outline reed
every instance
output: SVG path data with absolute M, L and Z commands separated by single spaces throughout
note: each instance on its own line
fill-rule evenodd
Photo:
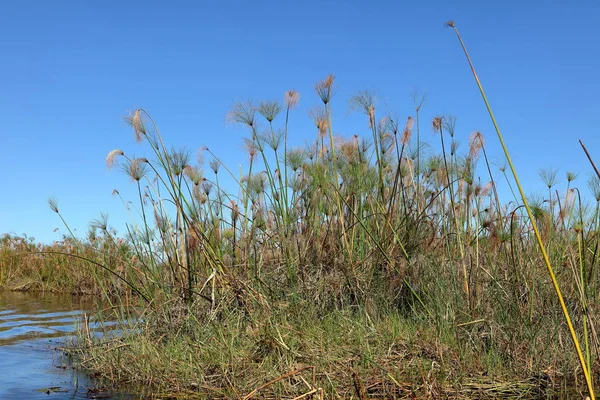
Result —
M 571 317 L 565 303 L 563 295 L 557 280 L 545 246 L 542 240 L 541 235 L 526 197 L 507 148 L 484 91 L 462 39 L 453 21 L 451 21 L 446 24 L 454 30 L 460 42 L 490 116 L 514 178 L 526 210 L 532 225 L 538 245 L 546 266 L 562 310 L 572 340 L 584 374 L 590 398 L 595 399 L 591 375 L 591 368 L 590 364 L 586 362 L 580 346 L 579 341 L 572 322 Z M 556 171 L 550 170 L 542 170 L 540 174 L 549 191 L 549 204 L 550 214 L 552 215 L 554 210 L 551 192 L 551 188 L 556 182 Z M 584 309 L 587 310 L 585 298 L 583 277 L 580 283 L 582 287 L 581 300 Z M 584 321 L 584 332 L 587 347 L 587 329 Z M 579 225 L 578 230 L 583 229 Z

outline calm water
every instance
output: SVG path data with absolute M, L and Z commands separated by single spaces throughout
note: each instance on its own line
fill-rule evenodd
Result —
M 132 399 L 137 397 L 104 392 L 96 393 L 87 390 L 99 388 L 100 385 L 72 366 L 69 359 L 57 348 L 67 345 L 66 341 L 72 338 L 77 328 L 77 322 L 82 320 L 85 314 L 95 314 L 96 308 L 92 300 L 78 297 L 49 294 L 10 292 L 0 292 L 0 399 L 100 399 Z M 98 328 L 93 323 L 91 328 Z

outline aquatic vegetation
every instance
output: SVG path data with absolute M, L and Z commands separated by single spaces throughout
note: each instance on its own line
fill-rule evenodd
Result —
M 434 140 L 427 146 L 421 131 L 427 117 L 424 94 L 414 93 L 414 115 L 379 114 L 376 95 L 363 91 L 350 98 L 350 108 L 364 114 L 366 135 L 345 137 L 334 133 L 331 103 L 337 101 L 333 74 L 314 84 L 316 105 L 309 112 L 316 134 L 306 147 L 289 148 L 290 120 L 297 117 L 298 91 L 285 91 L 283 101 L 247 101 L 234 104 L 226 120 L 244 127 L 247 133 L 241 140 L 247 155 L 247 168 L 235 174 L 209 147 L 198 150 L 196 160 L 188 149 L 170 148 L 149 113 L 139 108 L 126 117 L 135 138 L 147 154 L 141 158 L 117 149 L 107 154 L 106 165 L 129 175 L 137 197 L 132 204 L 122 197 L 132 216 L 125 235 L 117 236 L 103 216 L 92 222 L 87 238 L 64 237 L 69 249 L 40 249 L 17 238 L 7 238 L 0 249 L 1 283 L 18 270 L 15 253 L 40 253 L 77 255 L 87 265 L 77 264 L 105 294 L 123 296 L 123 302 L 139 301 L 144 310 L 144 329 L 107 343 L 95 339 L 81 349 L 84 366 L 114 381 L 144 384 L 161 393 L 251 398 L 256 395 L 278 397 L 437 397 L 442 396 L 539 398 L 567 388 L 593 396 L 592 380 L 597 377 L 600 353 L 596 330 L 599 299 L 600 175 L 588 183 L 596 204 L 586 205 L 575 173 L 568 172 L 564 186 L 555 170 L 547 169 L 540 174 L 547 191 L 542 197 L 526 196 L 506 151 L 506 164 L 496 170 L 487 156 L 494 141 L 481 132 L 466 133 L 453 115 L 430 115 Z M 506 180 L 515 201 L 500 203 L 497 172 Z M 223 174 L 228 174 L 236 187 L 223 186 Z M 468 149 L 461 151 L 459 139 L 468 140 Z M 62 220 L 56 200 L 49 204 Z M 578 351 L 573 352 L 568 335 Z

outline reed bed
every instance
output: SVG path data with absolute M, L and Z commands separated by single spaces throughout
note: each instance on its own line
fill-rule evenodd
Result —
M 136 158 L 116 148 L 107 155 L 106 164 L 129 175 L 137 193 L 131 213 L 126 235 L 117 236 L 104 216 L 93 222 L 86 238 L 66 237 L 72 248 L 55 250 L 50 262 L 33 254 L 51 251 L 13 237 L 5 238 L 0 251 L 3 282 L 11 281 L 18 270 L 15 253 L 33 253 L 19 274 L 30 277 L 51 265 L 71 276 L 61 253 L 69 253 L 94 280 L 89 286 L 109 295 L 132 294 L 144 311 L 143 328 L 107 342 L 94 337 L 77 351 L 85 367 L 114 383 L 137 385 L 162 396 L 228 398 L 551 398 L 567 393 L 586 394 L 594 398 L 592 383 L 598 380 L 600 348 L 598 340 L 599 270 L 600 176 L 592 175 L 586 182 L 569 171 L 562 181 L 554 170 L 541 170 L 540 178 L 548 190 L 542 197 L 527 196 L 505 167 L 491 166 L 484 134 L 458 131 L 453 116 L 425 115 L 423 98 L 415 96 L 415 108 L 402 119 L 379 114 L 375 95 L 360 91 L 348 101 L 352 109 L 365 115 L 365 135 L 346 137 L 334 131 L 335 78 L 332 74 L 314 85 L 316 105 L 308 114 L 314 124 L 314 139 L 307 147 L 289 147 L 290 121 L 297 116 L 298 92 L 286 91 L 282 100 L 235 103 L 227 119 L 246 128 L 247 169 L 235 173 L 207 147 L 194 154 L 186 148 L 170 148 L 151 116 L 141 108 L 126 118 L 148 155 Z M 497 180 L 505 180 L 515 199 L 501 204 Z M 222 186 L 223 173 L 236 182 L 236 188 Z M 582 198 L 584 190 L 592 192 L 591 203 Z M 468 140 L 468 148 L 463 153 L 457 143 Z M 61 217 L 56 201 L 49 206 Z M 431 131 L 433 140 L 422 140 Z

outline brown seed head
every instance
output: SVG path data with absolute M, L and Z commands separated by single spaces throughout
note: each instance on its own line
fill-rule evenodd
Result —
M 236 221 L 238 219 L 239 215 L 239 208 L 237 204 L 232 200 L 230 201 L 231 207 L 231 217 L 232 221 Z
M 471 135 L 469 139 L 469 157 L 474 159 L 478 157 L 479 152 L 483 146 L 484 144 L 483 136 L 480 132 L 475 131 Z
M 443 117 L 439 116 L 437 116 L 433 118 L 432 123 L 432 129 L 436 132 L 437 132 L 441 131 L 443 124 Z
M 289 90 L 285 92 L 284 97 L 284 101 L 289 110 L 295 108 L 299 101 L 300 97 L 299 92 L 298 92 L 294 90 Z
M 375 125 L 375 109 L 374 105 L 370 105 L 368 108 L 367 112 L 369 117 L 369 123 L 371 130 Z
M 481 196 L 485 196 L 488 195 L 493 186 L 493 184 L 490 180 L 481 190 L 481 193 L 480 191 Z
M 127 171 L 131 179 L 138 182 L 145 176 L 147 171 L 146 164 L 147 160 L 144 158 L 136 158 L 130 162 Z
M 117 156 L 121 156 L 125 155 L 123 151 L 119 149 L 115 149 L 108 153 L 107 157 L 106 158 L 106 164 L 108 168 L 112 168 L 114 166 Z
M 319 132 L 319 136 L 321 137 L 325 135 L 327 131 L 328 127 L 328 123 L 325 109 L 318 107 L 316 107 L 309 110 L 309 114 Z
M 329 103 L 333 94 L 333 84 L 336 76 L 329 74 L 324 80 L 320 81 L 315 84 L 315 90 L 325 105 Z
M 255 141 L 248 138 L 244 138 L 244 148 L 249 155 L 251 160 L 255 157 L 258 151 L 258 147 Z
M 147 134 L 146 129 L 141 113 L 141 110 L 139 109 L 134 112 L 125 118 L 125 119 L 132 127 L 134 131 L 136 142 L 143 142 L 143 136 Z
M 414 124 L 414 121 L 412 117 L 408 117 L 408 120 L 402 135 L 401 140 L 402 145 L 406 145 L 410 139 L 412 132 L 412 128 Z

